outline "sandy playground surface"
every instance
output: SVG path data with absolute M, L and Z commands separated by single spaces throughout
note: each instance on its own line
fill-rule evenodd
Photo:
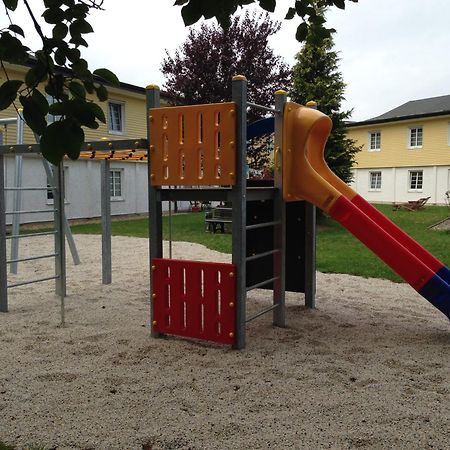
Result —
M 76 240 L 83 264 L 74 267 L 68 254 L 68 291 L 65 328 L 59 327 L 59 299 L 53 294 L 53 281 L 10 290 L 10 313 L 0 315 L 0 442 L 15 444 L 18 448 L 73 449 L 317 449 L 321 448 L 420 449 L 450 449 L 450 328 L 448 320 L 406 285 L 342 275 L 318 274 L 317 310 L 304 310 L 302 295 L 288 295 L 287 329 L 272 328 L 269 315 L 249 323 L 246 350 L 234 351 L 227 347 L 172 338 L 156 339 L 149 338 L 148 289 L 148 243 L 146 239 L 113 237 L 113 285 L 101 285 L 101 237 L 77 235 Z M 174 257 L 228 262 L 229 256 L 210 251 L 197 244 L 175 243 Z M 19 274 L 9 281 L 45 276 L 51 271 L 53 262 L 45 260 L 21 265 Z M 21 248 L 21 256 L 51 252 L 52 240 L 42 237 Z M 251 292 L 248 304 L 249 313 L 263 309 L 270 301 L 270 293 L 260 290 Z

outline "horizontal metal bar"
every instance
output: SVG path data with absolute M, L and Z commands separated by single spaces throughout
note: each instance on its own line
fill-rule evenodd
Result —
M 246 318 L 246 323 L 247 323 L 269 312 L 275 309 L 281 305 L 279 304 L 275 304 L 270 307 L 254 315 L 247 319 Z
M 31 210 L 13 211 L 6 211 L 5 214 L 21 214 L 40 213 L 51 213 L 56 211 L 56 209 L 50 209 L 46 210 Z
M 273 113 L 278 113 L 281 111 L 274 108 L 261 105 L 249 102 L 247 102 L 247 106 L 253 107 L 253 108 L 262 110 L 267 111 Z
M 247 230 L 251 230 L 261 228 L 268 227 L 281 224 L 281 222 L 279 221 L 273 221 L 269 222 L 265 222 L 256 224 L 248 225 L 246 227 Z
M 195 188 L 183 188 L 179 189 L 161 189 L 157 191 L 157 200 L 162 201 L 231 201 L 231 189 L 227 188 L 207 188 L 203 189 Z
M 273 187 L 251 187 L 246 190 L 247 201 L 249 201 L 270 200 L 275 198 L 275 194 L 277 193 L 278 189 Z
M 257 254 L 247 257 L 246 256 L 246 260 L 247 262 L 275 254 L 276 253 L 280 252 L 280 249 L 276 249 Z
M 5 187 L 4 190 L 7 191 L 45 191 L 55 189 L 57 189 L 58 188 L 53 186 L 49 186 L 47 187 Z
M 5 262 L 8 264 L 12 263 L 29 261 L 54 257 L 58 256 L 58 253 L 54 253 L 52 254 L 44 255 L 18 259 L 8 260 Z
M 10 118 L 1 118 L 0 121 L 0 125 L 2 125 L 15 124 L 17 121 L 17 117 L 14 117 Z
M 54 235 L 58 232 L 54 231 L 51 231 L 47 232 L 43 232 L 24 234 L 14 235 L 10 235 L 6 236 L 6 239 L 19 238 L 29 238 L 27 237 L 41 236 Z
M 274 281 L 280 278 L 277 276 L 261 282 L 255 284 L 246 288 L 247 293 L 249 291 L 263 286 L 269 284 Z
M 22 282 L 8 285 L 7 288 L 11 288 L 35 283 L 46 281 L 57 279 L 60 277 L 58 276 L 51 276 L 53 277 L 49 277 L 38 279 Z

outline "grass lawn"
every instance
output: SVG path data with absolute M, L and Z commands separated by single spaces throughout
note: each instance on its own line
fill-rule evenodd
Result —
M 324 217 L 319 220 L 317 238 L 317 269 L 322 272 L 341 273 L 350 274 L 367 277 L 384 278 L 396 281 L 402 280 L 346 230 L 329 218 Z M 450 264 L 450 231 L 433 231 L 428 229 L 429 226 L 449 216 L 450 213 L 448 207 L 429 206 L 419 211 L 412 212 L 406 211 L 392 211 L 391 205 L 376 205 L 376 207 L 439 259 L 448 265 Z M 200 243 L 211 249 L 227 253 L 231 253 L 231 234 L 214 234 L 205 232 L 203 213 L 189 213 L 172 216 L 172 239 Z M 148 237 L 148 223 L 146 219 L 113 221 L 112 228 L 113 235 Z M 82 234 L 96 234 L 101 233 L 101 224 L 84 224 L 72 226 L 73 233 Z M 164 238 L 168 239 L 168 219 L 166 215 L 163 219 L 164 231 Z

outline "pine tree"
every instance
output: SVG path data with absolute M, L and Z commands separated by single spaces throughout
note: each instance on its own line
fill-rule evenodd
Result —
M 357 146 L 355 141 L 346 137 L 346 129 L 345 122 L 350 116 L 353 110 L 341 111 L 341 103 L 344 99 L 345 84 L 338 67 L 339 58 L 337 52 L 333 50 L 334 44 L 332 37 L 318 42 L 312 34 L 315 30 L 312 28 L 302 49 L 296 56 L 297 61 L 293 70 L 293 87 L 290 93 L 293 101 L 304 104 L 312 100 L 317 102 L 317 108 L 331 118 L 333 123 L 333 128 L 325 149 L 325 158 L 331 170 L 344 181 L 348 183 L 353 179 L 351 169 L 355 161 L 355 154 L 362 149 Z

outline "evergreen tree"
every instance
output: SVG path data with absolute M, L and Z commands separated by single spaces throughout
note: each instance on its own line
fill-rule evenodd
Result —
M 346 137 L 346 130 L 345 121 L 350 117 L 352 110 L 346 111 L 341 111 L 341 103 L 344 99 L 345 84 L 342 75 L 339 71 L 338 64 L 339 58 L 337 52 L 333 50 L 334 45 L 332 37 L 318 42 L 312 35 L 308 35 L 306 42 L 301 50 L 296 56 L 297 61 L 293 70 L 293 87 L 290 93 L 293 101 L 304 104 L 312 100 L 317 102 L 317 108 L 331 118 L 333 123 L 333 128 L 325 148 L 325 158 L 331 170 L 344 181 L 348 183 L 352 180 L 351 169 L 355 161 L 355 154 L 362 149 L 357 146 L 355 141 Z M 309 33 L 314 33 L 312 27 Z

